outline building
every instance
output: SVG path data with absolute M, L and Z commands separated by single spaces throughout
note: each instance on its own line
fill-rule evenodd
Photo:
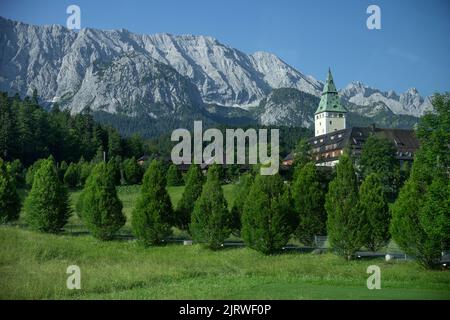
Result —
M 332 77 L 331 71 L 329 69 L 326 83 L 323 89 L 320 102 L 314 116 L 315 120 L 315 137 L 328 134 L 332 132 L 338 131 L 346 128 L 346 110 L 341 104 L 339 96 Z
M 311 152 L 313 159 L 318 166 L 333 166 L 337 164 L 339 157 L 343 154 L 344 150 L 349 150 L 352 156 L 356 158 L 360 156 L 363 145 L 369 136 L 374 135 L 385 138 L 390 141 L 397 148 L 396 157 L 401 163 L 408 161 L 413 161 L 414 154 L 419 147 L 419 142 L 413 130 L 382 128 L 378 128 L 374 125 L 367 127 L 354 127 L 333 132 L 323 135 L 315 137 L 309 140 L 311 147 Z
M 412 161 L 415 153 L 419 147 L 419 142 L 413 130 L 382 128 L 378 128 L 374 125 L 367 127 L 360 127 L 346 128 L 346 110 L 342 105 L 330 71 L 329 69 L 326 83 L 324 87 L 319 105 L 315 113 L 315 136 L 309 140 L 312 158 L 318 166 L 332 167 L 336 165 L 340 156 L 347 150 L 351 153 L 352 157 L 359 157 L 361 153 L 362 147 L 369 136 L 374 135 L 386 138 L 393 143 L 397 150 L 396 157 L 401 163 L 405 161 Z M 290 166 L 293 164 L 294 154 L 290 153 L 281 163 L 286 166 Z

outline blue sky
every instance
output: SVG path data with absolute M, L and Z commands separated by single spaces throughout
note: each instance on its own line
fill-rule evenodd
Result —
M 160 0 L 94 1 L 56 0 L 50 1 L 12 0 L 0 0 L 0 15 L 12 19 L 34 24 L 65 24 L 67 18 L 66 9 L 69 4 L 78 4 L 81 9 L 81 26 L 104 29 L 124 28 L 137 33 L 160 33 L 210 35 L 222 42 L 247 53 L 258 51 L 272 52 L 302 72 L 324 80 L 329 65 L 332 69 L 336 84 L 340 89 L 353 80 L 359 80 L 370 86 L 385 90 L 393 89 L 399 93 L 415 86 L 421 94 L 427 95 L 436 92 L 450 91 L 450 0 L 407 1 L 347 0 L 342 1 L 284 0 L 273 1 L 259 0 Z M 371 3 L 381 7 L 381 30 L 370 30 L 365 26 L 368 15 L 365 10 Z

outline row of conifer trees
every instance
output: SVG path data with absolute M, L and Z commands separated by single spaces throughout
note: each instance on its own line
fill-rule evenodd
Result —
M 140 194 L 133 210 L 131 224 L 134 235 L 146 245 L 162 244 L 170 235 L 174 226 L 189 231 L 193 239 L 213 249 L 219 249 L 232 232 L 242 237 L 248 246 L 265 253 L 273 253 L 285 246 L 293 233 L 305 244 L 312 246 L 314 235 L 326 234 L 327 215 L 324 209 L 325 196 L 319 181 L 315 165 L 310 163 L 298 168 L 291 189 L 279 175 L 267 176 L 244 174 L 238 183 L 234 205 L 229 211 L 221 186 L 220 167 L 216 164 L 209 168 L 205 183 L 203 174 L 198 166 L 192 165 L 187 174 L 185 190 L 177 207 L 173 208 L 167 191 L 165 171 L 161 162 L 154 160 L 148 168 L 144 176 Z M 106 163 L 100 162 L 92 169 L 76 205 L 76 212 L 92 234 L 99 239 L 108 240 L 125 224 L 126 218 L 122 211 L 122 204 L 117 195 L 114 161 Z M 25 220 L 32 228 L 45 232 L 58 232 L 63 228 L 71 214 L 67 190 L 58 177 L 58 172 L 52 158 L 42 160 L 35 173 L 31 190 L 24 204 Z M 380 227 L 372 224 L 385 224 L 387 208 L 375 177 L 369 177 L 361 189 L 361 199 L 367 199 L 360 211 L 368 210 L 375 204 L 378 210 L 365 215 L 375 221 L 359 219 L 354 226 L 366 230 L 366 240 L 359 243 L 375 250 L 388 240 L 387 230 L 379 231 Z M 349 208 L 357 202 L 357 189 L 351 162 L 344 156 L 338 168 L 338 177 L 332 182 L 325 206 L 330 213 L 339 206 L 335 202 L 347 199 Z M 2 161 L 2 177 L 8 180 L 10 194 L 9 203 L 5 205 L 11 213 L 5 219 L 11 220 L 17 218 L 20 207 L 15 185 Z M 334 235 L 341 229 L 338 212 L 328 218 L 329 232 L 336 225 Z M 347 225 L 341 238 L 350 233 L 352 225 Z M 348 254 L 357 247 L 341 248 Z M 377 233 L 370 233 L 372 229 L 377 229 Z

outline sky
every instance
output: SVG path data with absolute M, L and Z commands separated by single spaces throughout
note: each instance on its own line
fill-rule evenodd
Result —
M 386 1 L 346 0 L 340 1 L 322 0 L 159 0 L 95 1 L 55 0 L 0 0 L 0 16 L 32 24 L 66 24 L 67 17 L 66 8 L 73 3 L 81 8 L 81 28 L 116 29 L 123 28 L 135 33 L 146 34 L 160 33 L 206 35 L 214 37 L 220 42 L 249 54 L 259 50 L 273 53 L 304 74 L 311 75 L 320 80 L 325 80 L 328 68 L 331 67 L 337 88 L 342 88 L 352 81 L 361 81 L 366 85 L 386 91 L 391 90 L 401 93 L 412 87 L 417 88 L 422 95 L 429 95 L 438 92 L 450 91 L 450 0 L 404 0 Z M 381 12 L 381 30 L 371 30 L 367 28 L 366 22 L 370 15 L 367 11 L 368 5 L 378 5 Z

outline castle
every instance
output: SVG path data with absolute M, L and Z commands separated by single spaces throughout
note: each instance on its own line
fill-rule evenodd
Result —
M 377 128 L 374 124 L 368 127 L 356 127 L 346 128 L 347 110 L 342 106 L 330 69 L 324 86 L 319 105 L 314 116 L 315 129 L 314 127 L 315 136 L 309 140 L 313 159 L 318 166 L 327 166 L 331 167 L 335 166 L 338 162 L 345 149 L 350 150 L 354 158 L 360 155 L 364 142 L 369 136 L 374 134 L 387 139 L 393 143 L 397 150 L 396 157 L 401 163 L 405 161 L 412 161 L 414 156 L 415 151 L 419 148 L 419 142 L 413 130 L 385 128 Z

